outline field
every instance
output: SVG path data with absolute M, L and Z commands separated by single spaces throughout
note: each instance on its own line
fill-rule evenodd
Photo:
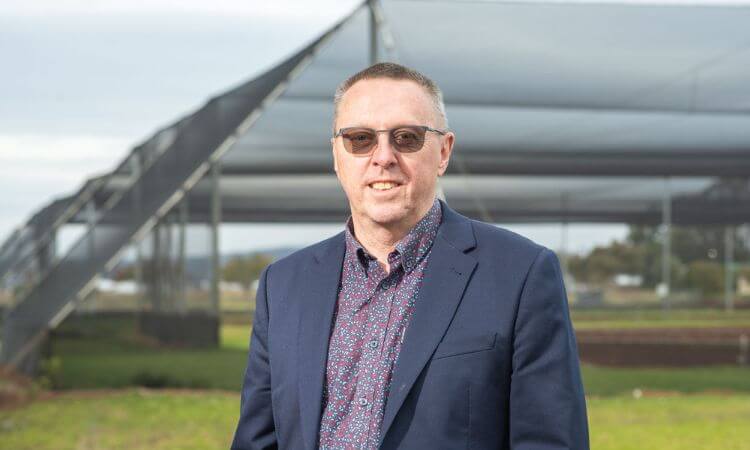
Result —
M 64 323 L 50 348 L 53 363 L 42 380 L 57 389 L 37 391 L 34 401 L 10 408 L 0 409 L 0 449 L 227 449 L 236 423 L 239 404 L 239 389 L 245 365 L 250 328 L 247 314 L 227 317 L 221 331 L 222 346 L 218 349 L 200 350 L 162 347 L 136 334 L 132 322 L 119 319 Z M 582 368 L 587 399 L 592 449 L 750 449 L 750 368 L 733 365 L 705 368 L 631 368 L 603 367 L 584 364 Z M 623 322 L 648 327 L 656 323 L 663 327 L 696 326 L 746 326 L 750 319 L 745 313 L 727 315 L 722 312 L 677 313 L 667 318 L 657 311 L 619 313 L 574 313 L 575 328 L 606 329 Z
M 741 327 L 750 328 L 750 309 L 737 310 L 730 312 L 714 309 L 678 309 L 666 311 L 656 308 L 649 309 L 595 310 L 573 310 L 571 316 L 576 330 L 607 329 L 660 328 L 682 328 Z
M 0 448 L 9 450 L 42 449 L 126 449 L 130 450 L 227 449 L 236 423 L 238 401 L 236 392 L 129 389 L 116 391 L 68 392 L 38 401 L 27 407 L 12 412 L 0 410 Z M 591 433 L 591 448 L 603 450 L 649 449 L 672 450 L 747 449 L 750 442 L 750 395 L 692 395 L 662 395 L 637 399 L 627 396 L 588 399 L 588 409 Z

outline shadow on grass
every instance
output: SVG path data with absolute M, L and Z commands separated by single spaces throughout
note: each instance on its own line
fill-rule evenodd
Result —
M 142 386 L 156 388 L 171 387 L 240 390 L 247 358 L 247 350 L 237 343 L 248 341 L 239 336 L 249 336 L 249 325 L 231 325 L 230 342 L 218 348 L 185 348 L 161 345 L 153 339 L 137 334 L 135 317 L 75 317 L 65 322 L 51 336 L 49 352 L 60 361 L 58 371 L 55 375 L 55 388 L 63 389 L 119 388 L 129 386 Z
M 685 368 L 644 368 L 604 367 L 588 365 L 582 365 L 582 376 L 586 394 L 592 396 L 614 396 L 626 393 L 631 393 L 635 390 L 666 391 L 689 394 L 700 393 L 728 393 L 732 392 L 743 393 L 750 393 L 750 367 L 734 366 L 724 366 Z
M 55 387 L 62 389 L 118 388 L 127 386 L 170 387 L 240 390 L 247 358 L 250 324 L 223 324 L 221 332 L 221 347 L 209 349 L 191 349 L 162 346 L 148 338 L 138 335 L 135 319 L 84 317 L 66 321 L 54 334 L 51 344 L 52 354 L 59 358 L 60 364 Z M 586 393 L 590 396 L 613 396 L 630 393 L 635 389 L 687 393 L 710 392 L 739 392 L 750 393 L 750 367 L 733 366 L 696 368 L 619 368 L 582 365 L 582 374 Z

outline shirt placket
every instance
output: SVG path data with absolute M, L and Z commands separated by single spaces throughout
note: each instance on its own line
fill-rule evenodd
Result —
M 370 260 L 367 272 L 368 283 L 372 293 L 370 301 L 366 336 L 363 348 L 361 369 L 358 374 L 358 382 L 356 400 L 359 412 L 362 441 L 363 448 L 369 448 L 372 430 L 376 428 L 374 424 L 378 416 L 378 408 L 381 402 L 379 390 L 381 386 L 379 378 L 382 374 L 384 359 L 384 347 L 393 296 L 393 288 L 396 283 L 397 269 L 394 265 L 389 254 L 389 262 L 392 268 L 391 272 L 387 274 L 379 265 L 376 260 Z
M 370 377 L 372 393 L 372 404 L 367 435 L 367 449 L 375 446 L 379 437 L 379 425 L 385 400 L 383 391 L 386 381 L 390 364 L 391 340 L 388 334 L 392 331 L 389 325 L 394 312 L 393 305 L 396 289 L 402 276 L 401 263 L 402 254 L 393 251 L 389 256 L 389 263 L 391 270 L 379 286 L 377 302 L 378 316 L 377 326 L 371 329 L 377 329 L 377 335 L 371 337 L 372 347 L 377 350 L 375 363 L 371 367 L 373 371 Z
M 367 339 L 367 320 L 363 323 L 358 323 L 357 316 L 370 315 L 372 310 L 372 287 L 373 277 L 367 273 L 358 261 L 351 261 L 349 276 L 360 281 L 354 283 L 359 284 L 362 288 L 352 291 L 351 301 L 344 303 L 347 305 L 346 314 L 349 323 L 340 325 L 351 333 L 350 339 L 355 339 L 361 341 Z M 367 371 L 368 361 L 364 350 L 360 356 L 359 360 L 354 363 L 352 378 L 356 382 L 353 397 L 354 414 L 344 417 L 342 422 L 336 428 L 334 441 L 346 448 L 360 448 L 363 441 L 366 437 L 367 428 L 363 425 L 366 419 L 365 412 L 360 405 L 360 383 Z M 339 435 L 342 430 L 349 430 L 346 436 Z M 343 386 L 338 386 L 337 389 L 343 389 Z

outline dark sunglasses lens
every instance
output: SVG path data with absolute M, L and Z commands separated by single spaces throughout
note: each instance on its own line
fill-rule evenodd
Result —
M 377 140 L 375 133 L 369 130 L 363 129 L 356 129 L 354 130 L 350 130 L 342 134 L 346 149 L 353 154 L 361 154 L 369 152 Z
M 397 150 L 401 152 L 414 152 L 421 149 L 425 140 L 425 130 L 418 127 L 404 127 L 393 130 L 391 137 L 392 143 Z

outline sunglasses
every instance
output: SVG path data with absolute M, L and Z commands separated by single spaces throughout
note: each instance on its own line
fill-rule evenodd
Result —
M 389 140 L 390 145 L 397 151 L 401 153 L 409 153 L 419 151 L 424 145 L 426 134 L 429 131 L 437 133 L 441 135 L 446 135 L 444 131 L 421 125 L 412 125 L 408 126 L 400 126 L 390 129 L 376 130 L 364 127 L 353 127 L 341 128 L 333 137 L 342 137 L 345 149 L 350 153 L 359 156 L 367 156 L 372 153 L 378 140 L 377 134 L 381 132 L 388 132 Z

